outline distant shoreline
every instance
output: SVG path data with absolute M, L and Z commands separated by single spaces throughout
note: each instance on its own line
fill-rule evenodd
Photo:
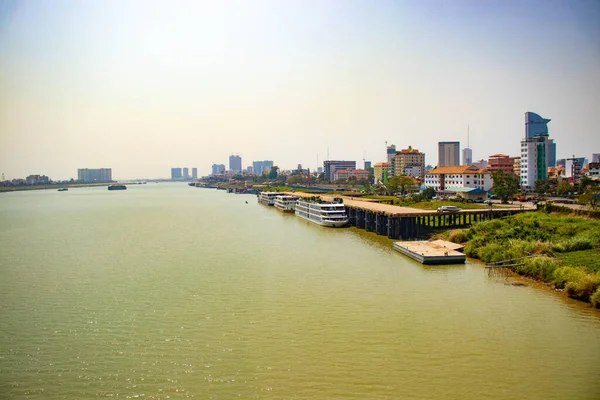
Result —
M 52 184 L 46 185 L 24 186 L 0 187 L 0 193 L 12 192 L 17 191 L 40 190 L 47 190 L 63 188 L 93 187 L 98 187 L 111 185 L 116 182 L 110 182 L 108 183 L 98 183 L 80 184 L 76 183 L 72 184 Z

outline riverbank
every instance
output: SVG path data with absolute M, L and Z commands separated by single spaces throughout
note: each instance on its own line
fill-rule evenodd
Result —
M 513 268 L 515 272 L 523 276 L 542 281 L 556 289 L 565 291 L 569 297 L 591 303 L 595 308 L 600 308 L 600 221 L 577 216 L 537 211 L 478 223 L 470 228 L 448 231 L 439 236 L 456 243 L 465 244 L 465 254 L 469 257 L 479 259 L 487 263 L 494 263 L 505 260 L 515 260 Z
M 78 183 L 70 184 L 54 184 L 44 185 L 22 186 L 0 187 L 0 193 L 20 191 L 39 190 L 57 190 L 61 188 L 69 188 L 92 187 L 98 187 L 107 186 L 117 183 L 115 182 L 108 183 L 96 183 L 82 184 Z M 127 185 L 140 184 L 139 183 L 132 183 L 127 183 Z

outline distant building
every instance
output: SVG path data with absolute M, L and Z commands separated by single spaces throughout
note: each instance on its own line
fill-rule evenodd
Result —
M 347 179 L 351 177 L 356 177 L 357 180 L 366 179 L 368 179 L 369 175 L 369 172 L 365 170 L 360 170 L 354 169 L 348 168 L 350 169 L 340 170 L 336 170 L 334 174 L 334 180 L 343 179 Z
M 175 168 L 171 168 L 171 179 L 174 180 L 182 179 L 183 175 L 182 174 L 182 168 L 176 167 Z
M 249 166 L 246 168 L 246 172 L 249 176 L 250 175 L 254 174 L 254 170 L 253 166 Z
M 371 161 L 364 161 L 364 169 L 367 170 L 370 168 L 371 168 Z
M 391 163 L 396 153 L 396 146 L 392 144 L 393 145 L 388 146 L 387 149 L 387 162 Z
M 50 180 L 47 176 L 43 175 L 30 175 L 26 177 L 25 182 L 28 185 L 49 184 Z
M 522 175 L 521 174 L 521 157 L 515 156 L 517 157 L 511 157 L 513 160 L 513 173 L 518 176 Z
M 556 166 L 556 146 L 553 140 L 549 138 L 548 129 L 547 124 L 552 120 L 543 118 L 532 112 L 525 112 L 525 137 L 521 142 L 521 168 L 520 172 L 521 182 L 521 186 L 526 190 L 532 190 L 536 181 L 540 180 L 544 180 L 548 178 L 548 168 Z
M 393 176 L 400 176 L 404 175 L 422 178 L 425 173 L 425 154 L 410 146 L 406 149 L 403 149 L 395 154 L 392 163 Z
M 241 156 L 237 155 L 230 155 L 229 160 L 229 170 L 233 173 L 241 173 L 242 169 L 242 160 Z
M 456 141 L 457 142 L 438 142 L 438 167 L 449 166 L 456 166 L 460 165 L 460 142 Z
M 329 160 L 324 162 L 324 169 L 326 178 L 329 182 L 333 182 L 335 179 L 335 173 L 337 170 L 352 169 L 356 169 L 356 161 L 339 161 Z
M 600 162 L 592 162 L 588 164 L 588 170 L 589 168 L 588 174 L 590 177 L 595 178 L 600 178 Z
M 261 175 L 264 173 L 262 172 L 268 173 L 273 166 L 273 161 L 271 160 L 265 160 L 263 161 L 253 161 L 253 173 L 257 175 Z
M 472 164 L 481 169 L 486 169 L 488 166 L 488 161 L 483 159 L 481 159 L 481 160 L 473 162 Z
M 104 182 L 112 182 L 112 173 L 111 168 L 91 169 L 78 169 L 78 181 L 85 183 Z
M 197 168 L 192 168 L 192 179 L 196 180 L 198 177 Z
M 317 173 L 323 173 L 323 167 L 317 167 Z
M 461 190 L 465 188 L 478 189 L 485 191 L 490 190 L 493 185 L 491 175 L 488 171 L 479 168 L 473 165 L 465 165 L 463 166 L 455 166 L 439 167 L 429 171 L 425 177 L 424 186 L 433 188 L 437 191 L 441 192 Z
M 388 173 L 387 172 L 390 167 L 391 163 L 392 162 L 384 162 L 382 163 L 375 163 L 373 169 L 374 167 L 374 183 L 383 182 L 384 180 L 384 172 Z
M 494 154 L 489 157 L 488 165 L 487 169 L 492 173 L 496 171 L 501 170 L 508 173 L 514 173 L 515 157 L 511 157 L 507 155 L 503 154 Z
M 184 169 L 183 167 L 183 178 L 184 180 L 188 180 L 190 178 L 189 174 L 189 170 L 186 166 Z
M 575 180 L 580 179 L 582 175 L 582 171 L 585 161 L 584 157 L 576 158 L 575 157 L 566 159 L 565 172 L 565 177 Z
M 472 149 L 468 147 L 467 147 L 462 150 L 463 161 L 463 165 L 468 165 L 472 164 Z
M 600 163 L 600 153 L 594 153 L 593 152 L 592 157 L 591 163 Z
M 225 169 L 225 165 L 221 164 L 213 164 L 212 167 L 212 175 L 219 175 L 224 173 Z

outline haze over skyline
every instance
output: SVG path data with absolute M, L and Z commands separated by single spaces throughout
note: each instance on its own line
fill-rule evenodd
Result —
M 557 159 L 574 155 L 589 158 L 600 150 L 600 135 L 596 118 L 600 109 L 600 1 L 377 1 L 225 1 L 221 2 L 53 1 L 42 2 L 4 1 L 0 5 L 0 171 L 8 179 L 43 173 L 56 180 L 76 177 L 77 168 L 112 168 L 114 179 L 168 177 L 171 167 L 197 167 L 199 175 L 209 174 L 211 163 L 227 164 L 230 153 L 242 154 L 244 168 L 255 160 L 272 159 L 281 169 L 316 168 L 329 156 L 334 159 L 385 161 L 385 141 L 402 149 L 410 145 L 426 153 L 426 163 L 436 165 L 438 141 L 461 141 L 461 149 L 466 146 L 468 124 L 474 161 L 498 152 L 520 156 L 519 142 L 524 136 L 524 112 L 531 111 L 549 119 L 549 136 L 557 142 Z

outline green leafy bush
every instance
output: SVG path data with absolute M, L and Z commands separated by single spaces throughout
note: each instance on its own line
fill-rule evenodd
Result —
M 590 297 L 590 301 L 594 307 L 599 308 L 600 308 L 600 288 L 597 288 L 595 292 Z
M 576 280 L 568 282 L 565 287 L 567 294 L 571 297 L 582 300 L 589 301 L 591 297 L 594 293 L 600 286 L 600 274 L 584 274 Z

